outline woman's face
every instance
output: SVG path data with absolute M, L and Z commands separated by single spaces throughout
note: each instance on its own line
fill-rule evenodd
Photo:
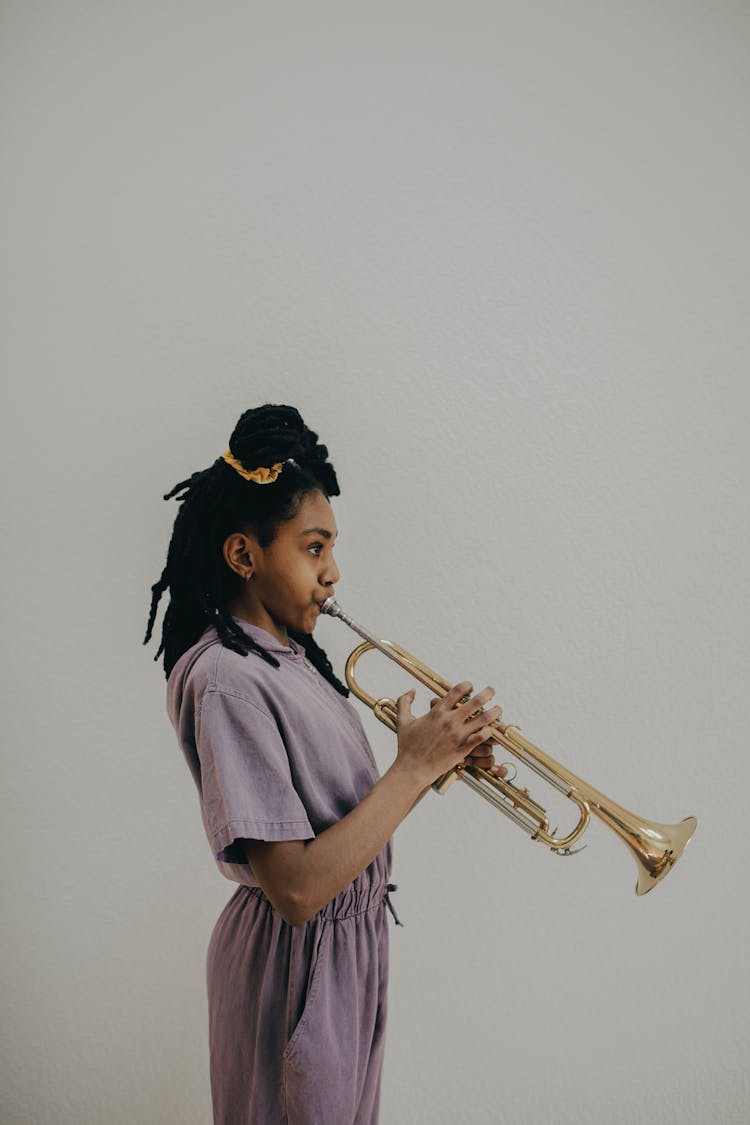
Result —
M 253 575 L 230 608 L 232 613 L 269 632 L 284 644 L 288 643 L 287 629 L 308 634 L 313 632 L 323 601 L 332 594 L 340 575 L 333 556 L 337 530 L 330 503 L 320 491 L 304 495 L 294 519 L 279 524 L 275 537 L 267 547 L 261 547 L 254 535 L 238 533 L 229 536 L 224 545 L 225 560 L 244 578 L 249 572 Z

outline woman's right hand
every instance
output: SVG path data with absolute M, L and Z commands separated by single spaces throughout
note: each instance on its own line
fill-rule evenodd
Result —
M 410 711 L 416 694 L 414 688 L 397 699 L 397 732 L 398 744 L 397 763 L 415 774 L 425 786 L 431 785 L 436 779 L 463 761 L 469 753 L 490 737 L 488 726 L 501 716 L 503 710 L 496 706 L 484 712 L 483 707 L 495 696 L 495 689 L 490 686 L 472 697 L 473 686 L 467 681 L 455 685 L 442 699 L 434 702 L 429 712 L 417 718 Z M 468 696 L 465 704 L 459 701 Z

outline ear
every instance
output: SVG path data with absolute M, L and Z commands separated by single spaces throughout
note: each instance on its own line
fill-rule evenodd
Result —
M 244 581 L 254 575 L 254 559 L 258 546 L 253 536 L 240 532 L 235 532 L 228 536 L 223 545 L 222 552 L 226 564 Z

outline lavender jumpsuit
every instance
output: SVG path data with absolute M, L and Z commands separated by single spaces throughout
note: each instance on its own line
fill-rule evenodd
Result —
M 203 821 L 220 872 L 239 885 L 219 917 L 210 940 L 207 959 L 211 1085 L 215 1125 L 373 1125 L 377 1122 L 386 1017 L 388 930 L 390 843 L 350 885 L 306 924 L 291 926 L 280 917 L 261 890 L 237 840 L 246 838 L 270 841 L 310 839 L 345 815 L 367 794 L 379 775 L 364 731 L 354 708 L 313 668 L 298 645 L 284 646 L 267 632 L 235 618 L 242 628 L 280 661 L 276 669 L 251 652 L 246 658 L 222 646 L 213 627 L 176 663 L 168 682 L 168 711 L 198 790 Z

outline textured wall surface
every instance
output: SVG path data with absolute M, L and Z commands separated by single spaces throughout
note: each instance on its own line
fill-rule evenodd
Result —
M 339 598 L 360 621 L 408 646 L 447 676 L 494 683 L 506 714 L 534 741 L 639 815 L 669 822 L 695 812 L 700 828 L 682 864 L 650 897 L 635 899 L 633 860 L 609 831 L 596 823 L 586 851 L 568 862 L 548 855 L 465 789 L 425 800 L 396 834 L 397 905 L 406 927 L 392 931 L 391 1019 L 383 1094 L 383 1125 L 738 1123 L 748 1121 L 747 695 L 748 127 L 750 16 L 743 2 L 600 2 L 165 3 L 7 1 L 2 5 L 3 429 L 3 1037 L 2 1121 L 7 1125 L 207 1125 L 210 1119 L 204 965 L 208 934 L 232 889 L 213 868 L 195 793 L 165 714 L 162 672 L 141 645 L 151 584 L 159 576 L 176 507 L 160 495 L 219 455 L 241 410 L 264 401 L 293 401 L 328 443 L 342 483 Z M 353 644 L 344 625 L 323 620 L 319 634 L 338 665 Z M 393 755 L 392 737 L 366 715 L 382 767 Z M 387 670 L 371 665 L 377 690 L 404 691 Z

